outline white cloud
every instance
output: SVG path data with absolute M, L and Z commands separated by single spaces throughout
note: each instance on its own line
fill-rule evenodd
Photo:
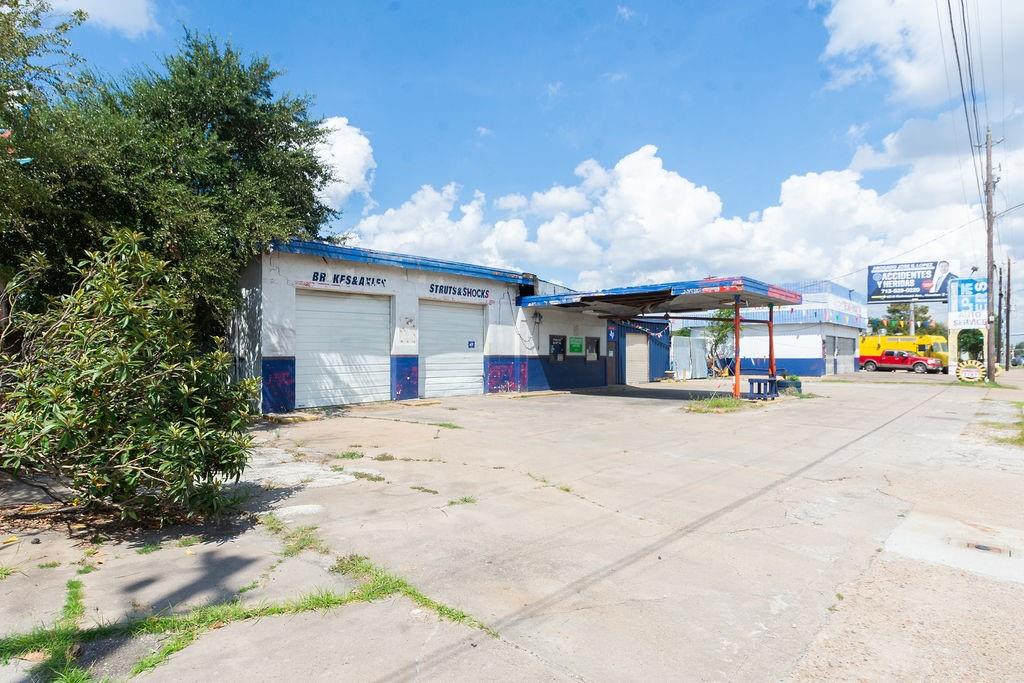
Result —
M 493 130 L 487 127 L 481 126 L 477 126 L 476 131 L 477 135 L 481 137 L 487 137 L 493 135 Z
M 560 94 L 564 84 L 560 81 L 556 81 L 554 82 L 550 82 L 545 85 L 545 92 L 549 98 L 555 98 Z
M 360 129 L 351 125 L 346 117 L 330 117 L 325 120 L 325 124 L 330 131 L 325 141 L 317 149 L 318 154 L 334 171 L 336 179 L 323 190 L 324 199 L 335 209 L 340 209 L 352 193 L 363 194 L 368 206 L 372 207 L 371 192 L 376 165 L 370 141 Z
M 459 187 L 451 183 L 438 191 L 426 185 L 401 207 L 365 219 L 355 228 L 365 244 L 372 247 L 520 268 L 585 289 L 649 282 L 693 279 L 709 275 L 747 275 L 770 281 L 841 276 L 904 251 L 909 259 L 960 256 L 965 265 L 977 264 L 984 256 L 983 230 L 980 221 L 935 241 L 942 234 L 982 214 L 977 202 L 963 203 L 955 159 L 948 156 L 892 157 L 910 169 L 888 193 L 864 187 L 860 173 L 852 169 L 793 175 L 782 183 L 778 202 L 745 218 L 723 216 L 720 196 L 665 167 L 654 146 L 647 145 L 626 156 L 609 169 L 590 159 L 577 166 L 579 185 L 533 193 L 528 208 L 523 194 L 505 195 L 494 203 L 500 210 L 530 210 L 527 216 L 489 222 L 484 214 L 485 200 L 478 191 L 467 204 L 458 204 Z M 1024 211 L 1019 218 L 1005 219 L 997 254 L 1007 248 L 1024 252 Z M 534 198 L 560 199 L 571 197 L 587 200 L 548 214 L 534 213 Z M 1024 150 L 1008 150 L 1004 165 L 1007 175 L 1024 178 Z M 844 278 L 847 285 L 862 289 L 863 271 Z M 1024 182 L 1005 189 L 1010 197 L 1024 196 Z
M 572 212 L 581 211 L 589 207 L 589 201 L 585 193 L 576 187 L 566 187 L 559 185 L 555 185 L 545 192 L 533 192 L 530 201 L 530 208 L 534 213 L 551 215 L 563 212 Z
M 117 31 L 133 39 L 159 29 L 155 16 L 155 6 L 152 0 L 53 0 L 52 5 L 55 10 L 61 12 L 70 12 L 80 9 L 88 13 L 88 22 L 112 30 Z
M 603 76 L 608 83 L 612 84 L 616 84 L 624 81 L 628 79 L 629 77 L 628 73 L 622 71 L 607 72 Z
M 959 99 L 960 89 L 947 3 L 930 0 L 834 0 L 824 22 L 830 36 L 823 56 L 833 75 L 829 88 L 840 89 L 879 73 L 890 82 L 892 99 L 917 106 L 929 106 L 948 101 L 951 88 L 954 99 Z M 1008 100 L 1018 101 L 1024 93 L 1024 2 L 1007 2 L 1003 0 L 977 0 L 967 3 L 971 49 L 976 77 L 979 81 L 982 65 L 986 68 L 991 103 L 1001 98 L 1002 82 L 1006 83 Z M 959 3 L 953 3 L 953 20 L 963 61 L 963 31 Z M 999 72 L 1005 66 L 1005 76 Z
M 616 15 L 618 19 L 627 22 L 633 19 L 636 15 L 636 11 L 625 5 L 618 5 L 616 9 Z
M 495 206 L 500 209 L 508 211 L 518 211 L 526 208 L 529 204 L 529 199 L 521 194 L 513 193 L 500 197 L 495 200 Z

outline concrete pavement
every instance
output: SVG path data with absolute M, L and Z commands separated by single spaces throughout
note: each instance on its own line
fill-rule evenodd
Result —
M 940 678 L 1013 679 L 1024 663 L 1015 615 L 1024 604 L 1024 547 L 1017 553 L 1024 515 L 1018 500 L 1024 465 L 1019 447 L 997 443 L 998 423 L 1017 422 L 1024 390 L 876 382 L 804 383 L 819 399 L 780 401 L 729 414 L 692 414 L 668 385 L 632 392 L 451 398 L 418 407 L 388 404 L 355 408 L 316 422 L 276 426 L 258 435 L 264 447 L 246 478 L 268 489 L 264 504 L 291 525 L 315 525 L 331 557 L 360 554 L 406 580 L 432 599 L 467 612 L 497 631 L 498 637 L 441 619 L 398 596 L 332 611 L 234 623 L 206 634 L 144 677 L 158 678 L 212 676 L 227 680 L 285 678 L 383 680 L 479 678 L 630 680 L 640 678 L 727 680 Z M 162 609 L 145 596 L 166 596 L 177 580 L 200 600 L 216 597 L 203 587 L 205 578 L 229 592 L 257 579 L 271 600 L 303 587 L 339 585 L 315 555 L 271 567 L 276 540 L 261 526 L 199 546 L 192 558 L 168 542 L 158 553 L 132 558 L 138 589 L 112 580 L 113 566 L 83 577 L 89 611 L 114 620 L 138 603 Z M 229 573 L 218 570 L 213 550 L 245 562 Z M 183 563 L 172 580 L 160 574 L 169 559 Z M 362 453 L 360 460 L 337 457 L 346 452 Z M 357 470 L 385 480 L 358 479 Z M 475 503 L 448 505 L 466 495 Z

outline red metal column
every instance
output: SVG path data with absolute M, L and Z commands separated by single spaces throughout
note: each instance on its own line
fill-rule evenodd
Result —
M 776 373 L 776 364 L 774 346 L 774 337 L 773 304 L 768 304 L 768 333 L 769 355 L 769 377 L 775 377 Z
M 740 362 L 740 296 L 735 294 L 734 299 L 734 377 L 733 395 L 736 399 L 741 397 L 740 386 L 741 377 Z

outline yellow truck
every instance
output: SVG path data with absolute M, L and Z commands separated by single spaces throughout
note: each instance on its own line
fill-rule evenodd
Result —
M 941 363 L 943 373 L 948 371 L 948 343 L 946 337 L 939 335 L 866 335 L 861 337 L 859 351 L 860 360 L 862 367 L 866 359 L 879 356 L 883 356 L 885 351 L 904 351 L 917 356 L 938 359 Z

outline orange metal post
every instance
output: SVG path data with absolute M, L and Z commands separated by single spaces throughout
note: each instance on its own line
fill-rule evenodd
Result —
M 774 346 L 774 339 L 773 304 L 768 304 L 768 321 L 767 325 L 768 333 L 769 355 L 769 377 L 775 377 L 776 373 L 776 364 Z
M 736 399 L 741 397 L 740 384 L 741 380 L 740 359 L 740 299 L 739 295 L 734 295 L 734 378 L 733 395 Z

